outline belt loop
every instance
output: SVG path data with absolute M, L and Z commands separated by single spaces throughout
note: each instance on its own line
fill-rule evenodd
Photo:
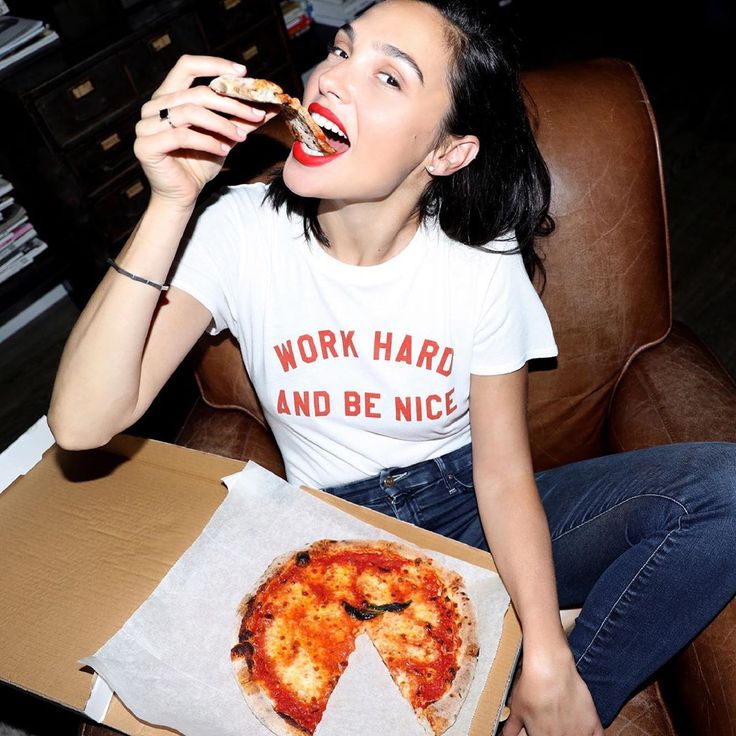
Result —
M 454 480 L 454 475 L 450 472 L 449 472 L 446 464 L 442 456 L 440 456 L 433 459 L 439 469 L 444 483 L 450 495 L 454 494 L 457 490 Z

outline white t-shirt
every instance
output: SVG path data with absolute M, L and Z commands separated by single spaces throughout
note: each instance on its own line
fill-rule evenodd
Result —
M 376 266 L 351 266 L 336 259 L 314 240 L 304 238 L 302 219 L 262 203 L 266 188 L 262 183 L 228 188 L 198 218 L 170 283 L 198 299 L 212 314 L 211 334 L 229 328 L 240 344 L 244 363 L 284 459 L 288 481 L 324 488 L 376 475 L 384 467 L 406 466 L 444 454 L 470 443 L 469 400 L 470 374 L 502 374 L 519 369 L 528 359 L 558 354 L 548 315 L 524 269 L 521 255 L 493 254 L 450 240 L 436 224 L 422 225 L 407 246 L 394 257 Z M 495 250 L 515 248 L 515 240 L 488 243 Z

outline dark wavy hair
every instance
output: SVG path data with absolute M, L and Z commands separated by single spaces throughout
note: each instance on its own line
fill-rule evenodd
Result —
M 469 246 L 480 247 L 490 252 L 521 253 L 527 274 L 532 282 L 537 271 L 542 275 L 542 292 L 546 283 L 546 274 L 541 257 L 535 247 L 535 238 L 551 235 L 556 225 L 549 212 L 551 184 L 548 168 L 536 144 L 524 99 L 528 98 L 536 118 L 536 108 L 521 82 L 517 48 L 509 32 L 500 28 L 483 0 L 416 0 L 437 9 L 447 21 L 447 38 L 452 60 L 449 76 L 451 104 L 438 133 L 438 144 L 448 135 L 476 135 L 480 142 L 480 149 L 474 161 L 451 175 L 433 177 L 421 195 L 416 212 L 421 219 L 436 218 L 447 236 Z M 329 242 L 317 219 L 319 200 L 295 195 L 285 184 L 280 168 L 270 181 L 265 200 L 269 200 L 277 210 L 285 204 L 288 212 L 303 216 L 305 237 L 313 236 L 327 247 Z M 509 233 L 514 234 L 519 247 L 506 251 L 494 251 L 486 244 Z

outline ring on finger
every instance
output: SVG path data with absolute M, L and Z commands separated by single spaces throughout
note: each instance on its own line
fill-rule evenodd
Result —
M 176 128 L 176 125 L 172 121 L 169 115 L 169 108 L 163 108 L 159 110 L 159 116 L 160 120 L 165 121 L 172 127 L 170 128 Z

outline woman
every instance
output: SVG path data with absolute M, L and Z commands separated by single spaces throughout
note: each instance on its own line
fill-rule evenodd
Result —
M 297 144 L 273 184 L 231 187 L 193 221 L 196 196 L 219 171 L 228 151 L 271 116 L 192 84 L 194 78 L 246 72 L 242 67 L 211 57 L 183 57 L 143 109 L 134 148 L 152 186 L 149 207 L 79 319 L 64 350 L 48 419 L 59 445 L 71 449 L 99 446 L 137 420 L 204 330 L 232 329 L 284 458 L 290 482 L 305 482 L 486 549 L 486 538 L 523 625 L 524 657 L 503 734 L 601 734 L 634 689 L 708 623 L 736 591 L 736 570 L 729 550 L 711 541 L 732 538 L 736 528 L 734 481 L 736 446 L 723 443 L 679 445 L 601 458 L 533 474 L 526 422 L 527 359 L 558 353 L 548 318 L 529 279 L 540 265 L 533 238 L 550 232 L 548 175 L 525 118 L 516 69 L 482 14 L 465 3 L 439 0 L 386 0 L 338 33 L 327 57 L 311 75 L 303 100 L 332 129 L 338 153 L 325 158 Z M 568 642 L 560 625 L 558 606 L 585 605 Z M 164 299 L 160 292 L 183 238 L 187 242 Z

